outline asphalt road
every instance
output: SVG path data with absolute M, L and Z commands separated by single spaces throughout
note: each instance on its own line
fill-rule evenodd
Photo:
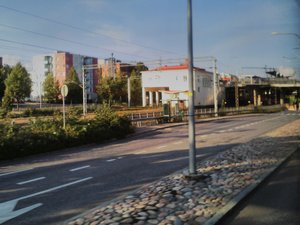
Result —
M 244 201 L 240 202 L 232 212 L 221 220 L 217 225 L 243 225 L 247 224 L 256 225 L 300 225 L 300 173 L 300 149 L 297 152 L 293 154 L 291 158 L 280 167 L 251 194 Z
M 45 225 L 56 224 L 134 189 L 188 166 L 188 149 L 187 126 L 179 126 L 155 131 L 147 134 L 97 146 L 93 145 L 56 152 L 0 163 L 0 224 L 28 225 L 41 224 Z M 214 121 L 198 123 L 196 127 L 196 135 L 197 156 L 199 160 L 234 146 L 248 141 L 276 128 L 300 118 L 300 114 L 292 113 L 279 113 L 267 115 L 253 115 L 223 119 Z

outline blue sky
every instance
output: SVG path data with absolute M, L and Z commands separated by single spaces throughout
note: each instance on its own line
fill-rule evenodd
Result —
M 125 62 L 136 61 L 143 61 L 150 66 L 156 66 L 158 61 L 163 64 L 174 62 L 179 62 L 187 56 L 186 0 L 50 0 L 0 0 L 0 56 L 7 60 L 16 58 L 30 67 L 31 56 L 60 50 L 107 59 L 113 52 L 115 57 Z M 193 0 L 194 57 L 213 56 L 218 59 L 218 71 L 237 74 L 246 74 L 255 73 L 263 76 L 263 70 L 242 69 L 242 67 L 258 67 L 295 68 L 299 77 L 300 71 L 300 41 L 294 35 L 271 35 L 272 32 L 279 32 L 300 33 L 300 0 Z M 196 60 L 195 65 L 208 68 L 212 65 L 208 62 L 201 62 Z M 20 44 L 20 42 L 41 47 L 40 48 Z

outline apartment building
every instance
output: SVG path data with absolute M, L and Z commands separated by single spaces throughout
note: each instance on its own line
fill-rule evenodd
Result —
M 31 95 L 33 100 L 37 99 L 38 96 L 43 93 L 42 90 L 42 85 L 46 77 L 49 72 L 53 73 L 54 76 L 61 86 L 63 85 L 66 79 L 68 73 L 73 66 L 81 83 L 82 81 L 82 75 L 83 73 L 82 68 L 84 64 L 88 65 L 92 65 L 97 64 L 97 58 L 91 57 L 65 52 L 58 51 L 53 53 L 35 56 L 33 57 L 32 66 L 33 64 L 32 77 L 33 84 L 32 89 L 32 93 Z M 96 87 L 98 80 L 98 72 L 97 68 L 87 70 L 86 77 L 86 81 L 87 99 L 91 101 L 96 100 L 97 96 L 96 91 Z
M 117 77 L 126 76 L 130 75 L 132 71 L 137 69 L 137 67 L 138 66 L 127 63 L 122 63 L 122 61 L 117 59 L 112 56 L 112 57 L 105 59 L 100 59 L 98 60 L 99 70 L 102 78 L 111 77 L 115 78 Z

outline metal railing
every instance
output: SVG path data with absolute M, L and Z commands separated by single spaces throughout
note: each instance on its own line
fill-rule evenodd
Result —
M 133 113 L 128 116 L 133 126 L 140 127 L 144 126 L 155 125 L 163 123 L 180 122 L 186 122 L 188 117 L 188 111 L 182 111 L 172 115 L 163 115 L 162 110 L 161 112 L 141 113 Z M 280 105 L 264 106 L 255 107 L 251 105 L 252 106 L 232 107 L 220 108 L 216 116 L 213 108 L 195 109 L 195 115 L 196 119 L 200 119 L 212 117 L 235 115 L 250 113 L 261 112 L 269 112 L 280 111 L 283 107 Z
M 278 84 L 278 85 L 282 84 L 289 85 L 299 85 L 300 83 L 300 81 L 298 80 L 283 78 L 247 78 L 243 78 L 239 80 L 239 83 L 243 85 L 274 85 Z

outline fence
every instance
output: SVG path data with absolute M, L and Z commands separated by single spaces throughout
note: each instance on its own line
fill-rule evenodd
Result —
M 188 111 L 178 112 L 176 115 L 164 116 L 162 110 L 161 112 L 141 113 L 133 113 L 128 116 L 130 119 L 133 126 L 139 127 L 152 125 L 156 125 L 161 123 L 178 122 L 186 122 L 188 119 Z M 236 115 L 249 113 L 264 112 L 276 112 L 282 109 L 282 105 L 274 105 L 270 106 L 259 106 L 261 107 L 248 106 L 236 108 L 237 107 L 220 108 L 216 116 L 213 108 L 195 109 L 195 115 L 196 119 L 209 118 L 209 117 L 222 116 Z

